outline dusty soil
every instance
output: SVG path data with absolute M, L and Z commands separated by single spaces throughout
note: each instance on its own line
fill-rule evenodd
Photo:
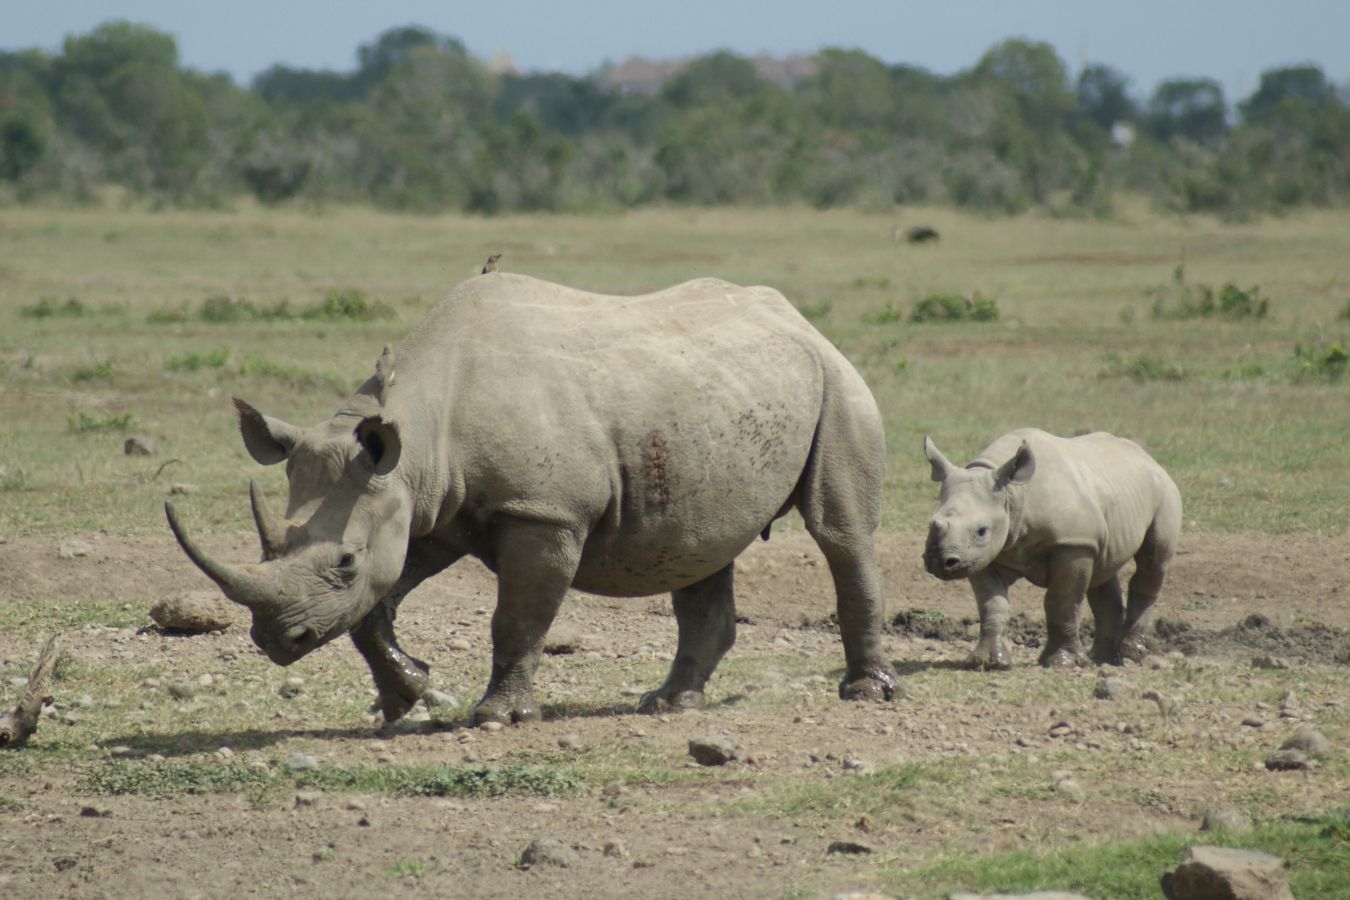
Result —
M 1025 615 L 1011 673 L 969 673 L 955 668 L 971 646 L 974 605 L 964 584 L 941 584 L 919 568 L 920 534 L 883 534 L 878 539 L 893 623 L 884 639 L 910 694 L 890 704 L 845 704 L 832 697 L 843 657 L 828 619 L 834 601 L 827 570 L 808 537 L 787 531 L 749 549 L 737 566 L 739 640 L 711 685 L 709 710 L 676 716 L 638 717 L 632 708 L 674 646 L 674 623 L 664 598 L 617 600 L 577 595 L 565 605 L 554 632 L 569 639 L 541 665 L 537 686 L 551 716 L 542 723 L 485 733 L 455 722 L 378 732 L 358 716 L 337 729 L 306 720 L 303 710 L 226 729 L 185 716 L 181 736 L 143 735 L 133 724 L 95 740 L 90 760 L 114 744 L 175 759 L 209 760 L 218 747 L 279 757 L 311 752 L 321 764 L 482 764 L 529 754 L 583 766 L 624 754 L 618 769 L 694 767 L 685 750 L 691 735 L 727 734 L 743 755 L 714 778 L 648 784 L 640 778 L 566 797 L 413 798 L 327 793 L 258 806 L 240 793 L 160 798 L 81 795 L 75 772 L 0 767 L 0 796 L 19 801 L 0 808 L 0 894 L 8 896 L 362 896 L 390 888 L 426 896 L 812 896 L 873 885 L 879 854 L 910 862 L 938 849 L 1012 850 L 1077 832 L 1083 839 L 1128 838 L 1195 824 L 1200 809 L 1218 791 L 1244 792 L 1271 774 L 1228 771 L 1222 789 L 1209 777 L 1181 776 L 1159 785 L 1154 754 L 1190 752 L 1208 740 L 1234 747 L 1278 745 L 1278 719 L 1265 728 L 1239 728 L 1243 710 L 1200 701 L 1178 737 L 1156 731 L 1157 712 L 1133 694 L 1106 704 L 1087 699 L 1056 707 L 1001 703 L 1002 695 L 1067 682 L 1089 699 L 1097 671 L 1047 673 L 1034 666 L 1042 620 L 1035 588 L 1015 588 L 1014 608 Z M 1350 660 L 1350 538 L 1337 536 L 1187 535 L 1164 592 L 1158 658 L 1151 666 L 1112 670 L 1128 683 L 1166 677 L 1168 668 L 1194 663 L 1236 683 L 1251 676 L 1253 656 L 1278 655 L 1295 671 L 1341 670 Z M 790 783 L 814 784 L 849 775 L 848 759 L 872 768 L 943 758 L 962 773 L 1013 754 L 1052 755 L 1060 745 L 1046 731 L 1060 719 L 1070 721 L 1079 753 L 1116 755 L 1123 763 L 1113 784 L 1084 784 L 1091 803 L 1032 803 L 1011 795 L 966 810 L 977 822 L 953 821 L 959 800 L 876 823 L 854 814 L 728 813 L 728 806 Z M 60 538 L 12 538 L 0 547 L 0 604 L 125 603 L 142 609 L 164 594 L 207 585 L 168 539 L 127 539 L 93 533 L 85 557 L 59 558 Z M 225 633 L 186 638 L 124 629 L 81 628 L 64 635 L 68 654 L 85 666 L 157 666 L 189 678 L 211 671 L 235 679 L 262 672 L 269 693 L 290 673 L 318 682 L 329 676 L 363 697 L 370 680 L 352 647 L 337 641 L 283 673 L 252 652 L 244 615 Z M 431 663 L 436 686 L 472 700 L 481 692 L 489 651 L 485 636 L 495 588 L 490 575 L 474 563 L 463 563 L 420 588 L 406 601 L 398 626 L 404 648 Z M 1325 808 L 1325 786 L 1306 773 L 1292 773 L 1279 784 L 1279 811 Z M 571 866 L 517 866 L 521 851 L 540 834 L 555 834 L 577 851 Z M 34 648 L 31 637 L 0 633 L 0 668 L 25 670 Z M 1347 701 L 1312 677 L 1299 700 L 1312 718 Z M 207 549 L 240 561 L 256 554 L 250 535 L 206 539 Z M 805 677 L 780 673 L 790 660 L 833 660 Z M 839 840 L 861 842 L 874 852 L 860 855 L 826 853 Z M 1143 807 L 1127 797 L 1157 787 L 1162 799 Z M 745 702 L 759 692 L 786 692 L 780 703 Z M 967 699 L 955 706 L 942 685 L 958 685 Z M 633 677 L 600 683 L 616 667 Z M 44 722 L 33 743 L 62 726 Z

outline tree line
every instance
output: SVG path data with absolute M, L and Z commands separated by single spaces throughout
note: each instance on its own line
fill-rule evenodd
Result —
M 1318 67 L 1307 65 L 1266 70 L 1255 91 L 1232 108 L 1216 80 L 1198 78 L 1165 80 L 1145 101 L 1135 97 L 1125 74 L 1105 64 L 1087 64 L 1075 78 L 1049 44 L 1016 39 L 993 46 L 969 69 L 946 78 L 912 66 L 887 64 L 858 50 L 826 49 L 814 57 L 810 73 L 791 82 L 763 77 L 752 60 L 723 51 L 692 59 L 653 93 L 624 92 L 598 76 L 499 73 L 472 56 L 460 41 L 419 27 L 393 28 L 359 49 L 356 69 L 340 72 L 273 66 L 244 88 L 227 76 L 184 69 L 171 35 L 119 20 L 66 39 L 60 52 L 0 52 L 0 199 L 90 201 L 110 184 L 157 205 L 215 205 L 247 193 L 266 203 L 369 203 L 396 210 L 479 212 L 611 209 L 656 204 L 768 204 L 803 201 L 820 207 L 941 204 L 1011 213 L 1038 206 L 1060 211 L 1107 212 L 1118 191 L 1142 193 L 1168 209 L 1244 216 L 1303 206 L 1340 206 L 1350 200 L 1350 107 Z

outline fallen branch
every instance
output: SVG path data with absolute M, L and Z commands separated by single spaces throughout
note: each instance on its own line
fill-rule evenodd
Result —
M 48 690 L 58 654 L 57 635 L 53 634 L 45 643 L 30 674 L 23 696 L 12 713 L 0 715 L 0 748 L 20 748 L 36 730 L 43 705 L 51 700 Z

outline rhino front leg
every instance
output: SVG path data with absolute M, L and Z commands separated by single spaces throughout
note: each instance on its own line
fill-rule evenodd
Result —
M 1079 634 L 1079 616 L 1082 602 L 1091 579 L 1093 559 L 1089 552 L 1077 550 L 1060 550 L 1053 555 L 1049 568 L 1049 580 L 1044 602 L 1047 632 L 1047 643 L 1039 658 L 1040 665 L 1048 667 L 1080 666 L 1084 661 Z
M 1117 665 L 1121 664 L 1121 641 L 1125 609 L 1118 577 L 1113 576 L 1105 582 L 1088 590 L 1087 597 L 1094 621 L 1094 642 L 1088 654 L 1093 663 Z
M 664 682 L 659 688 L 643 696 L 638 706 L 638 711 L 650 713 L 663 711 L 702 708 L 704 704 L 704 687 L 718 663 L 735 642 L 735 615 L 733 581 L 734 563 L 694 585 L 673 592 L 673 607 L 678 627 L 678 640 L 675 658 Z
M 388 594 L 349 632 L 354 644 L 369 666 L 379 695 L 371 711 L 382 713 L 386 722 L 392 722 L 402 717 L 417 703 L 427 688 L 429 668 L 427 664 L 405 653 L 397 643 L 393 628 L 397 608 L 407 594 L 428 578 L 445 569 L 459 558 L 459 554 L 442 545 L 422 539 L 410 542 L 403 573 Z
M 542 713 L 534 698 L 533 683 L 545 636 L 574 577 L 580 558 L 582 537 L 563 527 L 539 523 L 513 522 L 502 526 L 495 556 L 498 579 L 498 601 L 492 622 L 493 660 L 491 678 L 484 696 L 472 711 L 473 724 L 495 721 L 505 724 L 541 719 Z
M 967 668 L 982 670 L 992 669 L 1005 670 L 1011 668 L 1011 656 L 1005 638 L 1005 631 L 1010 615 L 1008 588 L 1016 581 L 1016 577 L 1008 578 L 991 566 L 971 576 L 969 580 L 974 591 L 979 615 L 980 631 L 976 646 L 965 662 Z

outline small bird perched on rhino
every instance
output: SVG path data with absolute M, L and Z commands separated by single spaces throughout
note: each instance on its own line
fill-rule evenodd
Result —
M 532 684 L 546 633 L 570 587 L 616 597 L 672 592 L 678 639 L 669 674 L 638 706 L 645 711 L 698 707 L 712 671 L 735 641 L 734 560 L 775 519 L 797 509 L 833 574 L 845 666 L 839 694 L 846 699 L 891 698 L 897 677 L 881 646 L 882 592 L 873 546 L 887 464 L 881 415 L 862 377 L 778 291 L 704 278 L 638 297 L 603 296 L 508 273 L 469 279 L 452 290 L 398 346 L 385 349 L 373 374 L 333 417 L 305 430 L 235 400 L 244 446 L 259 464 L 285 463 L 290 495 L 284 517 L 271 512 L 256 483 L 249 490 L 264 561 L 257 565 L 231 566 L 206 555 L 181 527 L 171 505 L 165 504 L 170 526 L 191 561 L 253 615 L 252 639 L 276 664 L 287 665 L 345 633 L 368 662 L 386 721 L 405 715 L 428 688 L 427 666 L 399 649 L 393 628 L 397 606 L 417 585 L 467 555 L 481 560 L 498 578 L 490 680 L 473 720 L 509 722 L 540 718 Z
M 1047 641 L 1039 660 L 1042 666 L 1071 666 L 1084 662 L 1079 636 L 1079 611 L 1085 594 L 1095 620 L 1095 639 L 1088 655 L 1093 662 L 1120 664 L 1125 656 L 1137 661 L 1147 654 L 1145 634 L 1181 529 L 1181 496 L 1170 476 L 1136 443 L 1101 431 L 1066 439 L 1035 429 L 1019 429 L 997 438 L 963 469 L 951 465 L 928 436 L 923 441 L 933 480 L 941 482 L 940 507 L 931 519 L 924 555 L 926 571 L 943 580 L 967 578 L 974 591 L 980 619 L 979 640 L 967 663 L 972 668 L 1009 668 L 1011 661 L 1003 634 L 1009 617 L 1008 588 L 1022 577 L 1045 590 Z M 1124 603 L 1118 573 L 1131 557 L 1136 565 Z
M 489 256 L 482 268 L 480 274 L 484 275 L 500 271 L 499 263 L 502 253 L 496 253 Z

